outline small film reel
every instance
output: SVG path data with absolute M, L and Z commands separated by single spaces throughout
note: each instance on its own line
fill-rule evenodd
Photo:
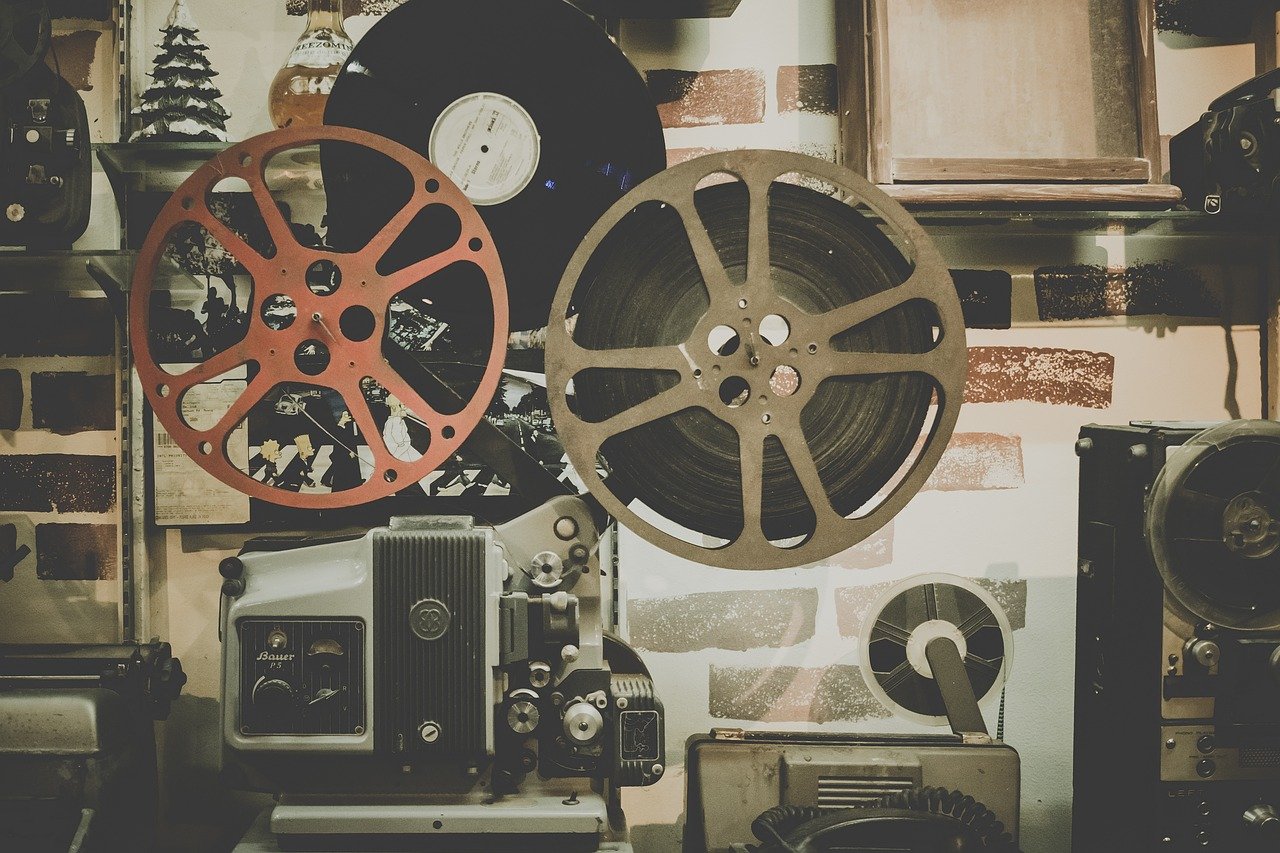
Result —
M 968 579 L 944 574 L 933 574 L 909 578 L 886 591 L 871 608 L 860 635 L 860 667 L 869 689 L 880 702 L 897 716 L 928 725 L 948 725 L 947 711 L 926 655 L 926 648 L 933 639 L 946 638 L 955 642 L 978 703 L 999 693 L 1012 666 L 1013 646 L 1012 630 L 1006 614 L 989 592 Z

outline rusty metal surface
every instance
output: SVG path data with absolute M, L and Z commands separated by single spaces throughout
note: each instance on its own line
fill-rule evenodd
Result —
M 162 209 L 141 251 L 133 278 L 130 329 L 137 370 L 146 394 L 161 423 L 186 454 L 217 479 L 257 499 L 298 508 L 325 509 L 353 506 L 390 495 L 418 481 L 451 457 L 483 415 L 496 390 L 505 357 L 508 322 L 506 286 L 497 252 L 477 211 L 446 176 L 415 151 L 373 134 L 348 128 L 327 126 L 271 132 L 232 146 L 193 173 Z M 485 371 L 475 394 L 457 415 L 439 413 L 387 363 L 382 351 L 389 302 L 401 291 L 460 260 L 473 262 L 485 272 L 493 307 L 493 336 Z M 400 163 L 412 175 L 414 190 L 407 204 L 358 252 L 347 254 L 299 245 L 270 191 L 263 169 L 276 153 L 330 140 L 372 148 Z M 290 492 L 255 480 L 233 464 L 226 453 L 227 438 L 257 402 L 281 382 L 327 387 L 341 394 L 374 458 L 374 468 L 366 483 L 331 494 Z M 169 239 L 184 222 L 200 225 L 246 268 L 255 282 L 244 339 L 184 373 L 172 376 L 155 361 L 149 347 L 149 312 L 153 282 Z M 447 204 L 461 220 L 461 235 L 450 248 L 388 275 L 378 274 L 377 263 L 425 206 Z M 409 463 L 396 458 L 388 451 L 360 385 L 368 376 L 402 401 L 431 431 L 431 443 L 420 459 Z M 259 253 L 210 211 L 206 199 L 213 186 L 229 177 L 247 181 L 276 249 L 271 258 Z M 246 389 L 211 429 L 191 428 L 179 413 L 184 392 L 242 365 L 255 365 Z M 297 306 L 297 321 L 279 331 L 267 325 L 260 314 L 261 300 L 271 294 L 284 294 Z M 319 260 L 333 261 L 341 270 L 343 285 L 328 295 L 314 294 L 305 279 L 307 268 Z M 344 336 L 338 320 L 353 305 L 371 309 L 376 323 L 373 334 L 361 342 Z M 300 371 L 292 354 L 308 340 L 322 340 L 331 352 L 328 366 L 316 376 Z

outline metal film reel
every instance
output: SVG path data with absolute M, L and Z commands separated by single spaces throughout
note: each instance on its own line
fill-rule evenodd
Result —
M 1013 648 L 1012 630 L 1006 614 L 989 592 L 968 579 L 942 573 L 910 577 L 884 592 L 870 610 L 861 630 L 859 647 L 860 667 L 870 692 L 897 716 L 928 725 L 948 725 L 946 710 L 925 655 L 925 646 L 936 637 L 948 637 L 956 643 L 978 703 L 999 693 L 1012 666 Z
M 591 231 L 566 270 L 553 305 L 547 343 L 548 392 L 554 420 L 576 471 L 613 516 L 661 549 L 697 562 L 730 568 L 771 569 L 816 562 L 853 546 L 887 523 L 920 490 L 947 445 L 961 405 L 968 361 L 962 312 L 949 271 L 923 230 L 899 205 L 858 175 L 825 161 L 784 152 L 742 151 L 713 154 L 674 167 L 640 185 L 611 209 Z M 843 199 L 778 178 L 795 174 L 833 187 Z M 699 187 L 718 172 L 738 180 Z
M 160 422 L 186 454 L 217 479 L 257 499 L 292 507 L 326 509 L 353 506 L 395 493 L 421 479 L 451 457 L 483 415 L 499 384 L 508 333 L 506 288 L 500 262 L 487 229 L 473 206 L 444 174 L 412 150 L 371 133 L 334 126 L 275 131 L 235 144 L 195 171 L 164 205 L 138 257 L 131 293 L 131 341 L 142 386 Z M 226 443 L 233 430 L 270 391 L 289 382 L 326 388 L 340 394 L 372 455 L 372 472 L 359 486 L 327 493 L 293 492 L 272 487 L 249 476 L 229 460 Z M 404 205 L 359 252 L 342 253 L 301 245 L 271 192 L 264 170 L 274 155 L 314 144 L 340 143 L 374 150 L 401 164 L 413 180 Z M 404 291 L 450 266 L 466 261 L 483 271 L 492 308 L 492 337 L 479 381 L 464 407 L 453 413 L 440 412 L 389 361 L 382 345 L 392 301 Z M 153 357 L 150 324 L 153 286 L 169 240 L 179 227 L 194 223 L 215 240 L 252 276 L 253 290 L 243 337 L 185 372 L 171 374 Z M 460 224 L 460 233 L 449 247 L 399 269 L 379 272 L 379 263 L 423 211 L 450 208 Z M 399 400 L 429 432 L 431 442 L 419 458 L 408 460 L 391 453 L 364 395 L 370 379 Z M 210 210 L 208 198 L 215 185 L 230 177 L 246 181 L 275 251 L 261 252 Z M 182 416 L 182 399 L 192 388 L 247 364 L 247 386 L 213 426 L 194 429 Z M 283 327 L 266 321 L 267 297 L 296 306 L 296 319 Z M 319 264 L 342 281 L 340 288 L 315 288 L 307 279 Z M 321 362 L 301 355 L 320 340 L 329 357 Z
M 1146 534 L 1153 557 L 1167 591 L 1198 620 L 1237 630 L 1269 630 L 1280 628 L 1280 472 L 1280 423 L 1263 420 L 1240 420 L 1207 429 L 1179 447 L 1170 448 L 1168 458 L 1151 489 L 1146 518 Z

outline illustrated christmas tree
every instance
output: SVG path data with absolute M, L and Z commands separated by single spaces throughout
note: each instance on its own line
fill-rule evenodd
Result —
M 196 37 L 199 31 L 194 18 L 183 0 L 176 0 L 162 30 L 164 37 L 157 45 L 161 50 L 154 61 L 153 81 L 142 94 L 140 105 L 132 113 L 141 118 L 141 128 L 131 136 L 130 141 L 146 140 L 167 141 L 227 141 L 226 122 L 231 116 L 216 100 L 223 95 L 211 80 L 216 74 L 205 54 L 209 48 Z

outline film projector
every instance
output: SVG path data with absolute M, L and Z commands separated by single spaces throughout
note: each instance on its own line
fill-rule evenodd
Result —
M 237 850 L 630 850 L 618 790 L 654 784 L 665 776 L 664 707 L 643 661 L 618 633 L 621 603 L 616 563 L 604 545 L 616 520 L 666 552 L 715 567 L 759 570 L 806 565 L 845 551 L 885 525 L 926 482 L 950 439 L 960 409 L 968 357 L 959 300 L 945 265 L 919 225 L 867 180 L 820 160 L 782 152 L 742 151 L 707 156 L 663 171 L 641 156 L 633 167 L 590 165 L 590 176 L 546 175 L 560 137 L 541 127 L 541 157 L 511 187 L 509 168 L 477 188 L 475 165 L 491 152 L 487 136 L 453 146 L 447 169 L 426 158 L 428 144 L 340 125 L 283 130 L 234 145 L 197 170 L 163 207 L 139 256 L 131 298 L 131 341 L 142 386 L 169 440 L 219 482 L 251 496 L 257 504 L 332 513 L 378 501 L 425 506 L 439 478 L 481 464 L 511 488 L 518 510 L 499 518 L 396 512 L 387 523 L 353 535 L 248 541 L 239 555 L 222 562 L 222 734 L 227 765 L 244 785 L 278 794 Z M 741 760 L 793 767 L 802 752 L 820 756 L 830 772 L 755 795 L 772 833 L 765 846 L 807 837 L 807 849 L 880 849 L 886 837 L 908 839 L 920 849 L 986 849 L 1016 838 L 1018 756 L 986 734 L 977 699 L 997 693 L 1011 654 L 1008 624 L 985 592 L 957 579 L 930 578 L 905 586 L 882 604 L 864 643 L 864 670 L 889 707 L 949 722 L 953 735 L 815 738 L 717 733 L 708 741 Z M 546 403 L 568 467 L 553 471 L 532 455 L 526 437 L 498 428 L 490 406 L 504 395 L 512 303 L 524 314 L 550 305 L 545 340 Z M 550 217 L 539 194 L 566 192 L 595 210 L 571 229 L 576 247 L 548 286 L 528 270 L 510 268 L 512 201 Z M 280 169 L 319 150 L 329 227 L 323 239 L 295 221 L 297 202 L 280 202 Z M 485 131 L 540 122 L 541 111 L 515 99 L 411 98 L 446 117 L 456 108 L 494 111 Z M 253 210 L 233 223 L 217 194 L 234 181 Z M 183 247 L 221 247 L 224 263 L 213 270 L 195 265 Z M 359 93 L 380 57 L 335 88 L 330 111 L 341 113 L 340 88 Z M 733 828 L 686 842 L 697 848 L 750 842 Z M 425 4 L 392 11 L 369 37 Z M 689 760 L 711 766 L 713 753 L 695 744 Z M 690 790 L 690 812 L 705 811 L 703 792 Z M 606 176 L 612 194 L 581 189 Z
M 1280 424 L 1246 420 L 1216 425 L 1142 422 L 1122 427 L 1087 426 L 1076 445 L 1081 461 L 1075 772 L 1075 850 L 1264 851 L 1276 850 L 1280 833 L 1280 532 Z

